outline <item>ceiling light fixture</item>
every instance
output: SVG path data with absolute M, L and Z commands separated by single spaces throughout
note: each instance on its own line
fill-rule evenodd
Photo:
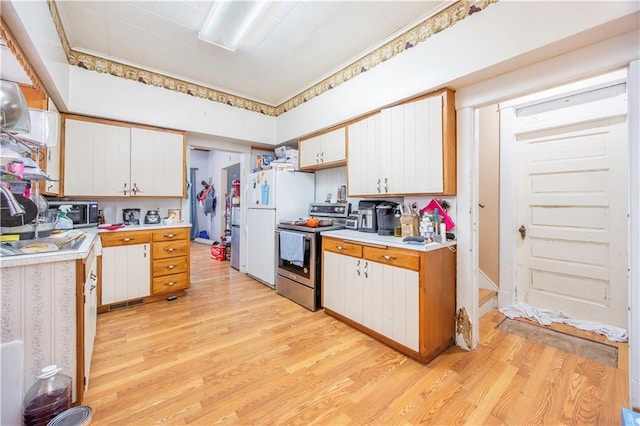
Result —
M 251 28 L 255 25 L 266 9 L 269 2 L 265 0 L 253 1 L 240 1 L 224 0 L 222 1 L 215 1 L 204 24 L 198 34 L 198 38 L 204 41 L 234 52 L 238 47 Z

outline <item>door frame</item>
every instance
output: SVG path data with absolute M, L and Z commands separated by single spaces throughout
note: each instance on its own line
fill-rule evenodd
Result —
M 501 285 L 498 295 L 498 307 L 502 308 L 517 302 L 516 272 L 517 268 L 516 249 L 518 236 L 516 230 L 518 226 L 516 201 L 517 195 L 516 133 L 517 129 L 516 120 L 516 109 L 520 107 L 539 103 L 591 90 L 616 84 L 627 81 L 627 70 L 623 69 L 566 85 L 560 86 L 523 97 L 500 103 L 499 108 L 501 112 L 500 133 L 500 244 L 500 279 Z M 627 119 L 629 119 L 629 114 L 627 109 Z M 631 187 L 629 182 L 628 193 Z
M 468 342 L 463 340 L 460 331 L 460 316 L 457 320 L 456 342 L 462 349 L 475 350 L 479 342 L 478 291 L 477 269 L 478 265 L 477 225 L 478 221 L 477 184 L 478 156 L 474 154 L 477 135 L 474 131 L 478 124 L 474 118 L 474 109 L 520 96 L 622 67 L 628 67 L 628 116 L 629 136 L 630 226 L 631 230 L 629 258 L 630 276 L 629 302 L 630 308 L 629 336 L 640 336 L 640 261 L 640 195 L 634 192 L 631 183 L 640 181 L 640 62 L 635 41 L 614 38 L 561 55 L 543 62 L 472 85 L 456 90 L 458 155 L 457 221 L 458 237 L 457 286 L 457 314 L 464 308 L 468 314 L 467 325 L 472 330 Z M 631 338 L 629 344 L 629 383 L 630 405 L 640 409 L 640 339 Z

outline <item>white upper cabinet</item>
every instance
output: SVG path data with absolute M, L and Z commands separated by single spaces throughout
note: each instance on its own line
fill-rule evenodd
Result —
M 64 118 L 64 175 L 62 192 L 64 196 L 153 197 L 182 197 L 184 193 L 185 172 L 184 151 L 185 147 L 184 134 L 180 132 L 161 131 L 144 128 L 130 127 L 122 123 L 100 122 L 89 121 L 82 119 Z
M 455 125 L 453 103 L 453 92 L 446 90 L 411 102 L 381 110 L 380 113 L 354 123 L 348 126 L 348 162 L 347 167 L 349 196 L 356 196 L 422 194 L 455 194 L 455 160 Z
M 344 126 L 336 129 L 307 139 L 303 139 L 299 141 L 299 168 L 303 170 L 316 170 L 344 165 L 346 158 L 346 131 Z
M 131 128 L 131 189 L 134 196 L 153 196 L 157 197 L 168 196 L 182 196 L 185 187 L 184 138 L 183 134 L 136 128 Z
M 66 196 L 127 196 L 125 185 L 129 185 L 130 159 L 130 128 L 95 122 L 66 119 L 64 127 L 64 162 L 63 193 Z

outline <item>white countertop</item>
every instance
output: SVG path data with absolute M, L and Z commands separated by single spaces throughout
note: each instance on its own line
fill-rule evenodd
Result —
M 337 238 L 350 241 L 367 244 L 382 245 L 392 247 L 421 251 L 428 251 L 440 249 L 446 247 L 454 246 L 458 243 L 454 240 L 450 240 L 443 243 L 439 243 L 435 242 L 426 244 L 424 243 L 412 243 L 402 242 L 403 237 L 386 236 L 382 236 L 375 233 L 368 233 L 355 230 L 345 230 L 326 231 L 321 233 L 322 236 Z
M 152 224 L 130 225 L 126 225 L 123 227 L 115 230 L 101 229 L 97 229 L 98 233 L 120 232 L 125 231 L 142 231 L 159 229 L 176 228 L 190 228 L 192 224 L 183 222 L 171 224 Z
M 183 222 L 169 225 L 159 224 L 127 225 L 116 230 L 106 230 L 95 228 L 80 228 L 69 232 L 81 231 L 85 233 L 85 237 L 83 242 L 77 249 L 56 251 L 32 254 L 17 255 L 0 257 L 0 268 L 31 265 L 35 264 L 65 261 L 71 260 L 84 259 L 89 253 L 94 243 L 99 241 L 98 235 L 102 233 L 128 231 L 137 231 L 185 227 L 190 228 L 191 224 Z
M 86 228 L 81 230 L 85 233 L 84 240 L 77 249 L 56 251 L 40 253 L 9 256 L 4 256 L 0 258 L 0 268 L 20 266 L 26 266 L 35 264 L 66 261 L 86 258 L 97 239 L 97 228 Z

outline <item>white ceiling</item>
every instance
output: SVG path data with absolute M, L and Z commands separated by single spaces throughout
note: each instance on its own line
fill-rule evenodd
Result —
M 279 105 L 314 84 L 427 17 L 451 2 L 442 0 L 340 1 L 313 0 L 291 1 L 270 1 L 266 12 L 236 51 L 231 52 L 198 39 L 197 34 L 213 5 L 213 1 L 177 1 L 155 0 L 143 1 L 55 0 L 65 32 L 72 49 L 184 80 L 274 106 Z

